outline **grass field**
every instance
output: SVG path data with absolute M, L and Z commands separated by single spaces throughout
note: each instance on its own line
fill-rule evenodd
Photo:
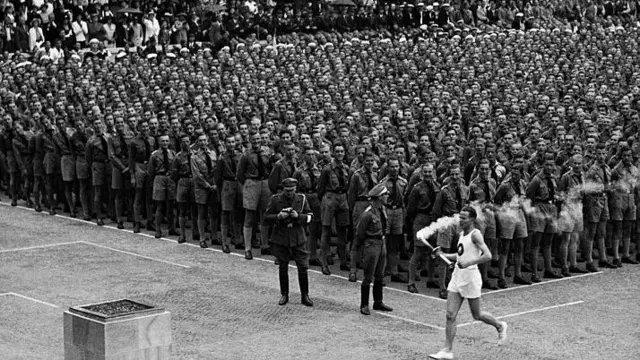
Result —
M 385 291 L 385 303 L 395 308 L 391 314 L 375 313 L 367 318 L 359 314 L 359 284 L 350 283 L 335 265 L 333 276 L 324 276 L 314 268 L 310 274 L 311 297 L 316 307 L 308 308 L 300 304 L 295 269 L 290 269 L 292 303 L 283 307 L 277 305 L 279 294 L 276 268 L 271 257 L 247 262 L 240 253 L 224 254 L 216 248 L 203 250 L 194 243 L 179 245 L 172 239 L 156 239 L 150 234 L 134 234 L 129 230 L 118 230 L 109 225 L 101 228 L 81 220 L 35 212 L 25 208 L 11 208 L 0 202 L 0 359 L 63 359 L 62 312 L 71 306 L 127 297 L 163 307 L 172 313 L 173 338 L 172 359 L 421 359 L 441 348 L 443 342 L 445 302 L 421 285 L 421 294 L 410 294 L 402 284 L 389 284 Z M 496 330 L 473 321 L 466 305 L 461 310 L 454 352 L 459 359 L 640 359 L 640 266 L 628 265 L 620 269 L 484 293 L 483 308 L 509 323 L 509 342 L 498 348 Z

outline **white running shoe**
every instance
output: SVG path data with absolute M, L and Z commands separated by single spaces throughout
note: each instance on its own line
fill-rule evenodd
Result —
M 430 359 L 443 360 L 450 360 L 454 358 L 453 354 L 452 352 L 445 349 L 443 349 L 438 352 L 439 353 L 434 354 L 430 354 L 429 357 Z
M 507 330 L 508 326 L 506 322 L 501 322 L 502 327 L 501 330 L 498 331 L 498 334 L 499 338 L 498 345 L 503 345 L 507 340 Z

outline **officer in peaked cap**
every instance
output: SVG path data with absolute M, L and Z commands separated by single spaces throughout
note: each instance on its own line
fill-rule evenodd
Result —
M 288 265 L 291 260 L 295 261 L 298 271 L 298 278 L 301 296 L 301 304 L 311 307 L 313 303 L 309 297 L 309 287 L 307 271 L 309 266 L 309 253 L 305 230 L 305 226 L 312 221 L 312 212 L 305 195 L 296 193 L 298 180 L 291 178 L 287 178 L 281 181 L 282 192 L 271 197 L 265 212 L 265 220 L 273 226 L 273 231 L 271 239 L 271 248 L 274 254 L 279 261 L 279 278 L 281 294 L 279 305 L 286 305 L 289 300 L 289 288 Z
M 364 315 L 370 315 L 369 303 L 370 285 L 373 280 L 373 296 L 374 300 L 373 309 L 380 311 L 392 311 L 392 309 L 383 303 L 383 283 L 384 271 L 386 263 L 386 254 L 385 237 L 387 233 L 387 217 L 384 205 L 387 200 L 389 192 L 385 184 L 381 183 L 373 187 L 368 193 L 370 200 L 370 204 L 365 210 L 357 226 L 356 233 L 356 242 L 364 247 L 363 259 L 364 277 L 361 287 L 361 297 L 360 312 Z

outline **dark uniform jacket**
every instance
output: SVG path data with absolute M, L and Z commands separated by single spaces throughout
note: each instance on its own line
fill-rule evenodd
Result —
M 274 225 L 271 240 L 273 244 L 289 247 L 303 246 L 306 242 L 305 225 L 311 222 L 312 218 L 312 213 L 305 195 L 296 193 L 292 199 L 288 199 L 282 194 L 277 194 L 272 196 L 265 212 L 265 220 Z M 299 215 L 297 219 L 288 218 L 280 220 L 276 219 L 279 212 L 286 208 L 291 208 L 296 211 Z

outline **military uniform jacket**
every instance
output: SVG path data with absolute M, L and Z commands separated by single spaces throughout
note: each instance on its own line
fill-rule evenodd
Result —
M 215 176 L 216 155 L 214 151 L 207 149 L 204 150 L 200 149 L 194 154 L 192 154 L 191 163 L 194 185 L 196 192 L 196 197 L 198 197 L 199 193 L 204 191 L 208 191 L 211 187 L 215 187 Z
M 19 171 L 21 172 L 29 170 L 33 170 L 28 168 L 32 166 L 32 157 L 29 150 L 29 141 L 32 136 L 26 132 L 24 136 L 18 135 L 13 138 L 11 146 L 12 146 L 13 152 L 17 165 Z
M 398 175 L 395 179 L 387 175 L 379 182 L 386 186 L 389 193 L 389 197 L 386 205 L 390 208 L 404 208 L 404 195 L 407 189 L 408 181 L 403 177 Z
M 276 194 L 271 197 L 265 212 L 265 220 L 274 225 L 271 240 L 273 244 L 289 247 L 294 247 L 306 244 L 305 225 L 310 223 L 312 219 L 312 213 L 308 202 L 305 195 L 296 193 L 292 199 L 288 199 L 282 194 Z M 284 208 L 293 208 L 299 215 L 297 219 L 290 218 L 279 220 L 277 218 L 278 213 Z
M 236 174 L 241 155 L 236 152 L 232 153 L 226 152 L 219 158 L 217 166 L 216 177 L 216 182 L 220 188 L 222 185 L 223 181 L 237 181 Z
M 237 170 L 236 176 L 238 181 L 243 185 L 247 179 L 260 180 L 266 180 L 270 174 L 269 163 L 269 156 L 265 155 L 261 148 L 260 153 L 256 152 L 252 148 L 243 153 L 240 159 Z M 258 156 L 262 157 L 263 170 L 262 174 L 259 173 L 258 164 Z M 261 179 L 260 175 L 262 175 Z
M 578 174 L 572 171 L 568 171 L 560 179 L 558 183 L 558 191 L 566 193 L 572 195 L 571 201 L 582 201 L 582 189 L 584 185 L 584 176 L 582 173 Z
M 421 213 L 427 215 L 431 215 L 432 211 L 437 195 L 440 191 L 440 186 L 434 180 L 431 185 L 424 181 L 419 182 L 418 184 L 414 186 L 407 200 L 407 214 L 410 219 L 414 219 L 417 214 Z
M 456 213 L 460 212 L 462 208 L 466 205 L 468 197 L 468 190 L 466 186 L 460 183 L 455 189 L 449 184 L 447 184 L 442 187 L 441 191 L 437 194 L 435 203 L 433 207 L 433 212 L 434 220 L 444 216 L 451 216 Z
M 602 185 L 602 193 L 596 193 L 593 195 L 606 195 L 606 191 L 609 187 L 611 179 L 612 174 L 610 168 L 606 164 L 602 166 L 596 162 L 588 170 L 585 175 L 585 180 L 595 182 Z
M 288 161 L 285 157 L 276 162 L 269 176 L 268 183 L 271 192 L 275 194 L 281 189 L 280 185 L 281 181 L 287 178 L 291 178 L 295 172 L 297 166 L 296 165 L 294 160 Z
M 152 180 L 156 176 L 167 176 L 171 177 L 172 165 L 176 156 L 176 154 L 173 150 L 166 148 L 167 156 L 167 162 L 165 162 L 164 155 L 164 149 L 155 150 L 150 157 L 148 170 L 149 176 Z
M 65 129 L 63 129 L 53 135 L 53 140 L 58 154 L 63 155 L 73 155 L 73 149 L 71 143 L 70 136 L 67 135 Z
M 547 177 L 550 177 L 555 190 L 557 193 L 558 188 L 556 179 L 554 175 L 547 175 L 542 172 L 533 177 L 528 186 L 526 190 L 526 196 L 530 199 L 535 203 L 553 203 L 554 199 L 547 184 Z
M 368 193 L 374 185 L 378 183 L 377 178 L 377 174 L 372 170 L 371 172 L 367 172 L 365 168 L 363 167 L 354 172 L 349 183 L 348 196 L 348 200 L 349 206 L 352 210 L 357 201 L 368 201 Z
M 138 163 L 147 164 L 150 158 L 150 154 L 154 151 L 155 147 L 155 138 L 149 135 L 146 139 L 148 142 L 148 149 L 142 136 L 138 134 L 138 136 L 131 140 L 129 146 L 129 163 L 132 164 Z
M 621 160 L 612 170 L 611 179 L 613 183 L 612 186 L 612 190 L 619 194 L 635 194 L 637 182 L 639 174 L 638 169 L 631 163 L 627 168 Z
M 122 171 L 129 166 L 129 149 L 130 137 L 125 134 L 117 134 L 114 136 L 110 137 L 108 142 L 109 152 L 109 157 L 115 169 Z
M 336 192 L 346 194 L 348 189 L 350 174 L 350 170 L 347 164 L 343 164 L 339 165 L 333 160 L 323 168 L 318 184 L 318 194 L 321 199 L 328 192 Z M 339 175 L 341 175 L 344 182 L 344 184 L 340 184 Z
M 520 194 L 516 191 L 515 186 L 510 177 L 509 177 L 499 185 L 494 198 L 494 202 L 499 205 L 511 202 L 515 196 L 525 196 L 527 184 L 523 179 L 520 179 L 518 183 L 520 191 Z
M 484 185 L 480 177 L 476 177 L 471 183 L 469 187 L 469 201 L 478 201 L 482 203 L 492 203 L 496 193 L 496 182 L 492 177 L 487 180 L 489 192 L 487 195 Z
M 301 193 L 308 194 L 312 193 L 317 194 L 318 181 L 320 176 L 321 170 L 315 166 L 311 168 L 306 167 L 306 165 L 301 166 L 303 167 L 297 169 L 292 177 L 298 181 L 297 190 Z
M 106 134 L 99 135 L 101 136 L 96 135 L 92 136 L 87 142 L 85 150 L 85 153 L 87 161 L 90 164 L 94 162 L 103 163 L 107 163 L 109 160 L 108 145 L 104 146 L 109 142 L 108 138 Z M 103 143 L 102 139 L 106 140 Z
M 174 181 L 184 178 L 191 178 L 192 176 L 191 160 L 193 156 L 193 152 L 189 151 L 188 152 L 182 151 L 177 153 L 173 161 L 171 174 Z
M 71 144 L 73 153 L 79 158 L 84 158 L 86 153 L 85 150 L 86 149 L 87 137 L 86 133 L 77 131 L 71 136 Z
M 366 239 L 373 239 L 382 240 L 384 236 L 388 231 L 387 227 L 386 214 L 384 207 L 378 209 L 372 206 L 368 206 L 364 211 L 356 228 L 356 240 L 358 245 L 363 244 Z

